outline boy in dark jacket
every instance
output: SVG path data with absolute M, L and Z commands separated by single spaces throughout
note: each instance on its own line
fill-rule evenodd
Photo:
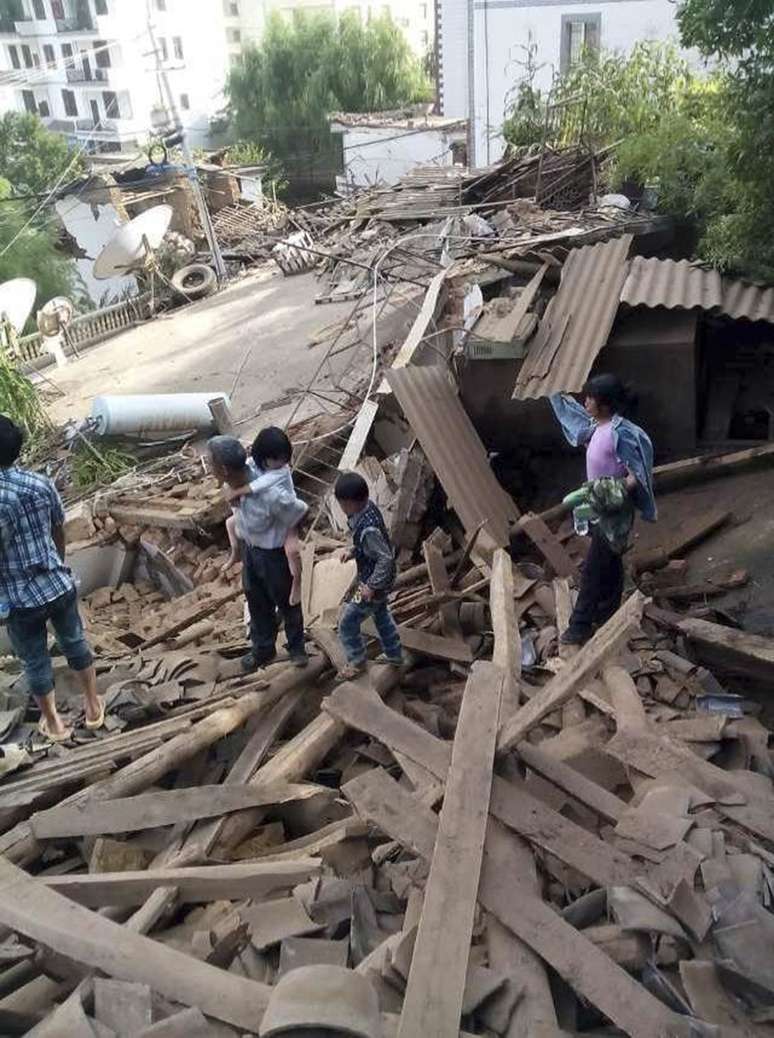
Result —
M 357 473 L 345 473 L 339 477 L 335 486 L 335 496 L 347 519 L 353 542 L 353 548 L 345 554 L 347 559 L 355 559 L 357 564 L 358 588 L 344 610 L 339 625 L 339 635 L 349 663 L 338 675 L 345 680 L 351 680 L 366 668 L 366 647 L 361 631 L 362 624 L 369 616 L 373 617 L 386 662 L 398 666 L 402 665 L 402 651 L 399 633 L 387 603 L 387 597 L 395 581 L 396 573 L 395 555 L 381 511 L 370 499 L 367 482 Z

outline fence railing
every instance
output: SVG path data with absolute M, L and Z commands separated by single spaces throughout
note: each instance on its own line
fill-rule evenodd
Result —
M 87 348 L 151 317 L 150 294 L 144 294 L 101 309 L 86 313 L 75 318 L 67 327 L 65 335 L 64 354 L 72 356 L 77 351 Z M 37 332 L 18 339 L 17 350 L 22 361 L 30 364 L 48 355 L 44 348 L 44 337 Z

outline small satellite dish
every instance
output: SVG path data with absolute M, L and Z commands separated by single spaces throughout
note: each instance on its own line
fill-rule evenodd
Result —
M 37 286 L 35 281 L 27 278 L 16 278 L 0 285 L 0 318 L 4 314 L 20 335 L 32 311 L 37 293 Z
M 61 296 L 52 298 L 37 312 L 37 324 L 39 332 L 45 337 L 53 337 L 59 335 L 70 322 L 74 316 L 75 308 L 73 303 L 69 298 Z
M 173 211 L 169 205 L 158 205 L 142 213 L 120 228 L 104 248 L 95 262 L 93 272 L 95 278 L 102 280 L 123 276 L 132 271 L 144 267 L 152 251 L 160 246 L 171 222 Z

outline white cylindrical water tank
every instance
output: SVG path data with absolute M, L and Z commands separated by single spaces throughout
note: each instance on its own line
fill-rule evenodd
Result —
M 94 399 L 92 406 L 92 418 L 96 420 L 96 430 L 99 435 L 123 435 L 192 430 L 206 430 L 213 427 L 213 419 L 208 405 L 210 401 L 220 399 L 230 406 L 229 395 L 223 392 L 205 393 L 157 394 L 116 396 L 101 396 Z

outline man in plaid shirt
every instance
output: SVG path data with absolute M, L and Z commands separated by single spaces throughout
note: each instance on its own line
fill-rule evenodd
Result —
M 77 592 L 71 572 L 65 563 L 64 513 L 60 497 L 51 481 L 45 477 L 16 467 L 23 443 L 23 433 L 10 419 L 0 414 L 0 599 L 8 611 L 8 632 L 14 651 L 23 663 L 30 691 L 36 700 L 41 712 L 40 733 L 55 743 L 66 741 L 72 734 L 63 722 L 56 708 L 53 669 L 48 649 L 47 622 L 51 622 L 59 646 L 83 691 L 87 728 L 96 729 L 104 725 L 104 705 L 97 693 L 96 675 L 91 650 L 85 639 L 77 602 Z

